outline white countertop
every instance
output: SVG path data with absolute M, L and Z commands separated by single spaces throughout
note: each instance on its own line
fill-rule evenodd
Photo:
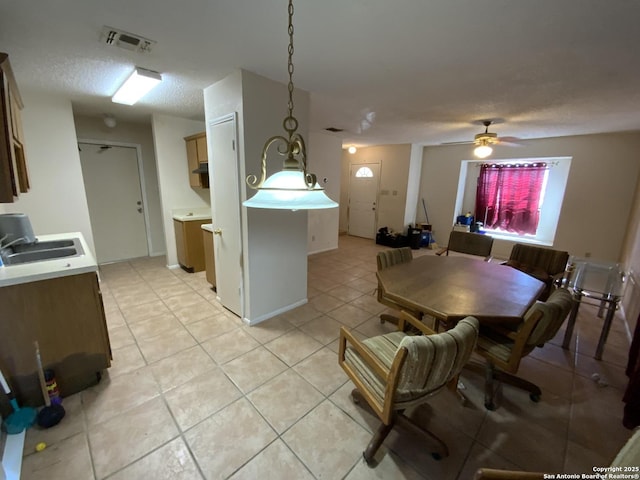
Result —
M 205 230 L 213 233 L 213 225 L 211 224 L 202 224 L 201 227 L 202 230 Z
M 180 221 L 190 221 L 211 219 L 212 216 L 210 208 L 181 208 L 172 210 L 172 215 L 173 219 Z
M 79 238 L 85 255 L 74 257 L 67 257 L 21 264 L 0 267 L 0 287 L 32 282 L 36 281 L 97 271 L 97 263 L 88 245 L 81 232 L 73 232 L 60 234 L 40 235 L 36 236 L 39 241 L 46 241 L 66 239 Z

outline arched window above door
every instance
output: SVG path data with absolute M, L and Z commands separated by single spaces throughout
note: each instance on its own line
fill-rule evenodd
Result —
M 363 166 L 358 169 L 355 174 L 355 177 L 360 178 L 370 178 L 374 176 L 373 172 L 369 167 Z

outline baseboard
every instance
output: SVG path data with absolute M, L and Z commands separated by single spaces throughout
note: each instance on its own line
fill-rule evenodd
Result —
M 243 322 L 250 326 L 254 326 L 262 322 L 281 314 L 294 309 L 307 303 L 309 299 L 305 298 L 304 299 L 294 303 L 271 312 L 267 314 L 262 315 L 253 319 L 243 318 Z

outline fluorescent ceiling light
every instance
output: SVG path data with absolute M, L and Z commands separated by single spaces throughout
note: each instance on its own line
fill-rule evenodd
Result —
M 118 90 L 112 98 L 112 102 L 128 105 L 133 105 L 151 90 L 155 86 L 162 80 L 161 75 L 157 72 L 137 67 L 134 71 Z

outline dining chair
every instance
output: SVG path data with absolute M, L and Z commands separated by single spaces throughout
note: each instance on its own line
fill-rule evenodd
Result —
M 483 234 L 468 232 L 462 232 L 454 230 L 450 232 L 447 247 L 439 250 L 435 254 L 440 256 L 444 254 L 448 256 L 450 251 L 484 257 L 485 262 L 492 260 L 491 252 L 493 244 L 493 237 Z
M 624 472 L 637 472 L 637 469 L 640 464 L 640 427 L 634 431 L 609 465 L 612 469 L 608 472 L 623 472 L 622 478 L 624 478 Z M 557 477 L 552 471 L 547 473 L 519 471 L 485 468 L 479 468 L 474 475 L 474 480 L 539 480 Z M 607 472 L 601 471 L 602 478 L 606 478 Z M 629 473 L 629 477 L 638 473 Z M 568 474 L 567 478 L 572 477 Z
M 486 360 L 484 369 L 473 364 L 469 364 L 468 369 L 479 371 L 485 373 L 485 407 L 489 410 L 495 410 L 494 396 L 495 392 L 494 381 L 498 380 L 530 392 L 530 399 L 535 402 L 539 401 L 541 394 L 540 388 L 531 382 L 515 375 L 522 359 L 537 347 L 541 347 L 555 336 L 572 308 L 573 300 L 571 293 L 566 288 L 559 288 L 553 292 L 546 302 L 538 301 L 527 310 L 522 322 L 518 324 L 512 329 L 504 325 L 481 325 L 476 352 Z
M 369 466 L 374 466 L 374 455 L 396 423 L 401 423 L 410 429 L 421 433 L 433 442 L 432 456 L 438 460 L 448 455 L 447 445 L 432 433 L 415 423 L 402 413 L 408 408 L 427 402 L 431 396 L 439 392 L 448 385 L 452 390 L 456 389 L 459 372 L 467 362 L 476 344 L 479 328 L 477 319 L 468 317 L 460 321 L 454 328 L 438 334 L 405 311 L 401 311 L 397 331 L 360 341 L 343 326 L 340 331 L 339 363 L 356 387 L 352 393 L 353 401 L 358 404 L 364 401 L 382 422 L 363 453 L 364 458 Z M 412 335 L 404 332 L 405 321 L 424 334 Z
M 410 262 L 413 258 L 411 247 L 400 247 L 402 248 L 389 249 L 383 250 L 377 253 L 377 271 L 383 270 L 391 266 L 398 264 Z M 380 284 L 378 281 L 377 294 L 377 299 L 379 303 L 399 311 L 407 308 L 402 306 L 385 296 Z M 380 323 L 391 322 L 389 323 L 398 324 L 398 317 L 386 313 L 380 315 Z M 417 312 L 411 312 L 413 316 L 421 318 L 421 313 Z
M 545 288 L 538 298 L 541 300 L 546 300 L 553 289 L 553 285 L 559 281 L 564 274 L 569 258 L 568 252 L 531 245 L 517 243 L 512 248 L 509 259 L 504 263 L 507 265 L 517 269 L 545 283 Z

